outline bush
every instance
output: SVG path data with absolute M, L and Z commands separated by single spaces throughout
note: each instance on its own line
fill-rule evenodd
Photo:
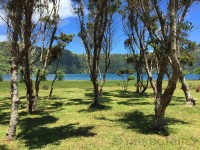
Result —
M 64 78 L 65 73 L 64 70 L 58 70 L 57 73 L 57 77 L 59 81 L 63 80 Z
M 200 92 L 200 86 L 199 84 L 196 88 L 196 92 Z
M 44 90 L 48 90 L 49 88 L 49 86 L 47 85 L 43 85 L 42 89 Z
M 196 88 L 196 86 L 194 84 L 190 83 L 189 86 L 190 90 L 195 90 Z
M 131 76 L 128 76 L 128 81 L 133 80 L 135 80 L 135 77 L 133 75 L 129 75 Z

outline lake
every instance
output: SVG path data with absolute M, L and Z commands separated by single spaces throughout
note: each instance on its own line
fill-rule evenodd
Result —
M 90 78 L 89 74 L 65 74 L 64 79 L 65 80 L 90 80 Z M 107 80 L 122 80 L 122 78 L 116 74 L 107 74 L 106 79 Z M 193 74 L 189 74 L 185 76 L 187 80 L 198 80 L 198 76 Z M 54 74 L 50 74 L 47 76 L 47 80 L 53 80 L 54 76 Z M 10 75 L 3 75 L 3 79 L 6 80 L 10 80 Z M 157 78 L 157 74 L 153 74 L 153 79 L 156 80 Z M 144 79 L 147 79 L 147 75 L 146 76 L 145 74 Z M 164 80 L 167 80 L 167 78 L 165 75 Z M 35 77 L 33 77 L 33 80 L 35 80 Z M 135 74 L 134 76 L 136 76 Z

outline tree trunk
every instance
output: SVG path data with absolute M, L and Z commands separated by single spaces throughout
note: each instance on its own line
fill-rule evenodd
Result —
M 188 105 L 195 106 L 195 101 L 196 103 L 195 97 L 194 99 L 190 93 L 189 88 L 185 79 L 184 75 L 182 73 L 180 76 L 180 80 L 182 85 L 182 89 L 184 92 L 186 100 L 185 104 Z
M 145 52 L 143 52 L 143 55 L 145 63 L 145 69 L 147 73 L 149 81 L 153 90 L 154 96 L 156 96 L 157 92 L 157 90 L 153 80 L 152 73 L 150 70 L 148 62 L 147 57 Z
M 100 104 L 99 98 L 99 94 L 98 83 L 96 82 L 96 78 L 95 80 L 93 79 L 92 81 L 94 89 L 94 101 L 92 105 L 95 106 L 101 105 Z
M 19 102 L 18 85 L 18 73 L 19 57 L 19 50 L 18 39 L 20 31 L 22 14 L 22 8 L 23 4 L 19 1 L 13 1 L 14 3 L 10 3 L 7 5 L 9 6 L 8 9 L 10 12 L 7 18 L 11 24 L 7 26 L 9 27 L 8 32 L 10 33 L 11 41 L 10 41 L 12 46 L 11 53 L 11 71 L 10 69 L 11 77 L 11 112 L 9 126 L 6 136 L 6 137 L 8 140 L 12 140 L 15 138 L 16 134 L 16 129 L 18 122 L 18 108 Z M 16 6 L 14 7 L 13 8 L 13 4 Z
M 146 90 L 147 90 L 148 87 L 148 84 L 149 84 L 149 78 L 147 79 L 147 82 L 145 86 L 144 85 L 142 85 L 143 86 L 143 90 L 140 92 L 140 95 L 143 95 Z M 141 84 L 142 84 L 142 83 Z
M 169 84 L 165 90 L 161 97 L 157 97 L 156 101 L 155 110 L 155 119 L 154 126 L 156 130 L 160 131 L 164 130 L 164 123 L 165 111 L 167 107 L 171 101 L 172 96 L 176 88 L 176 84 L 179 77 L 179 74 L 173 74 L 173 76 L 169 83 Z
M 33 102 L 33 106 L 32 106 L 35 111 L 36 109 L 37 103 L 39 96 L 39 91 L 40 79 L 41 81 L 40 76 L 41 76 L 40 73 L 40 68 L 38 68 L 37 75 L 36 74 L 35 88 L 35 97 Z
M 18 122 L 18 108 L 19 102 L 18 85 L 18 64 L 16 58 L 12 58 L 11 73 L 11 100 L 12 104 L 11 109 L 11 114 L 10 118 L 9 127 L 8 131 L 6 135 L 8 140 L 13 140 L 15 138 L 16 134 L 16 129 Z
M 27 105 L 27 110 L 30 114 L 31 113 L 36 110 L 33 109 L 34 96 L 32 95 L 34 94 L 33 91 L 32 76 L 32 67 L 28 66 L 30 65 L 29 60 L 28 51 L 26 54 L 25 71 L 26 73 L 25 74 L 26 78 L 25 76 L 26 89 Z
M 33 108 L 34 96 L 33 95 L 33 89 L 32 80 L 29 84 L 28 82 L 26 87 L 27 89 L 26 88 L 27 93 L 26 91 L 27 103 L 27 110 L 29 113 L 33 113 L 32 112 L 36 110 L 34 109 Z
M 137 78 L 136 89 L 136 93 L 138 93 L 139 95 L 140 91 L 140 75 L 139 71 L 135 68 L 136 70 Z
M 104 86 L 100 85 L 99 95 L 101 98 L 103 91 L 103 87 Z
M 48 99 L 50 99 L 53 92 L 53 87 L 55 82 L 57 78 L 57 70 L 56 73 L 51 85 L 51 88 L 49 94 Z
M 163 130 L 164 128 L 164 121 L 165 111 L 171 100 L 173 94 L 176 88 L 176 83 L 177 85 L 178 78 L 180 78 L 181 70 L 178 58 L 178 52 L 176 46 L 176 17 L 175 4 L 175 0 L 170 0 L 170 46 L 171 52 L 170 54 L 172 62 L 171 65 L 172 65 L 173 73 L 171 78 L 162 96 L 159 95 L 161 94 L 157 94 L 155 109 L 155 129 L 159 130 Z M 165 65 L 167 64 L 163 64 L 161 65 Z

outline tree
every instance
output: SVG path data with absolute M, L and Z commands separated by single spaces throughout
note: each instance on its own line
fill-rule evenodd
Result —
M 50 56 L 49 61 L 51 65 L 55 60 L 56 62 L 56 64 L 54 72 L 55 76 L 52 82 L 51 87 L 49 94 L 48 99 L 50 99 L 53 92 L 53 87 L 55 82 L 57 78 L 60 80 L 62 80 L 64 77 L 64 71 L 62 70 L 58 70 L 60 62 L 60 57 L 62 54 L 64 50 L 65 46 L 71 42 L 74 36 L 75 35 L 68 35 L 61 32 L 59 37 L 56 36 L 55 38 L 57 41 L 57 45 L 53 46 L 51 50 L 50 51 Z
M 6 135 L 8 140 L 12 140 L 15 138 L 16 134 L 16 129 L 18 122 L 18 108 L 20 97 L 19 99 L 18 88 L 18 71 L 19 63 L 21 58 L 18 56 L 20 55 L 19 50 L 19 45 L 18 45 L 20 33 L 21 23 L 22 16 L 23 10 L 23 5 L 22 1 L 18 0 L 10 0 L 0 4 L 3 6 L 6 13 L 6 17 L 5 19 L 6 21 L 9 39 L 11 43 L 11 67 L 10 71 L 11 77 L 11 112 L 9 126 L 7 133 L 7 135 Z
M 30 0 L 28 1 L 24 1 L 23 4 L 24 5 L 23 10 L 23 16 L 21 21 L 22 23 L 22 25 L 20 29 L 20 40 L 21 44 L 20 49 L 21 47 L 21 53 L 23 58 L 20 62 L 21 68 L 21 75 L 23 76 L 24 82 L 26 86 L 27 107 L 27 111 L 30 113 L 32 113 L 32 107 L 34 100 L 33 86 L 32 79 L 32 69 L 33 65 L 30 62 L 31 57 L 30 54 L 32 50 L 32 43 L 33 41 L 31 40 L 32 36 L 32 30 L 34 30 L 34 26 L 32 21 L 32 17 L 34 12 L 34 10 L 37 4 L 35 0 Z
M 99 66 L 100 56 L 102 51 L 103 45 L 103 41 L 105 34 L 107 28 L 109 24 L 109 21 L 112 20 L 112 16 L 116 11 L 118 7 L 119 1 L 105 0 L 96 0 L 98 1 L 93 0 L 89 0 L 88 3 L 87 7 L 89 11 L 88 17 L 87 19 L 87 23 L 85 22 L 86 16 L 84 11 L 85 5 L 84 0 L 79 0 L 79 5 L 75 10 L 79 18 L 80 26 L 80 31 L 79 35 L 81 38 L 83 42 L 86 52 L 87 59 L 87 63 L 91 80 L 93 85 L 94 93 L 94 99 L 93 106 L 97 106 L 100 104 L 99 97 L 100 96 L 99 89 L 99 82 L 97 77 L 99 70 Z
M 150 81 L 152 89 L 153 89 L 154 95 L 156 95 L 156 87 L 153 81 L 152 73 L 154 66 L 153 68 L 153 64 L 154 58 L 153 57 L 149 59 L 148 58 L 147 54 L 149 53 L 148 51 L 149 43 L 148 45 L 149 39 L 149 37 L 148 32 L 144 24 L 140 19 L 140 18 L 139 14 L 135 11 L 133 5 L 132 6 L 132 1 L 128 0 L 127 2 L 127 6 L 125 6 L 121 14 L 122 14 L 122 19 L 124 23 L 123 25 L 125 34 L 128 38 L 124 43 L 126 48 L 130 51 L 131 55 L 127 60 L 128 63 L 132 63 L 133 64 L 136 71 L 137 77 L 137 84 L 136 93 L 140 93 L 140 94 L 144 93 L 148 86 L 148 81 Z M 148 76 L 146 87 L 143 83 L 143 70 L 145 69 Z M 136 51 L 139 50 L 139 52 Z
M 186 69 L 185 71 L 185 66 L 192 66 L 194 62 L 194 58 L 192 54 L 191 55 L 191 51 L 194 51 L 195 50 L 197 46 L 196 47 L 196 43 L 192 42 L 191 41 L 186 39 L 182 37 L 180 40 L 180 42 L 181 46 L 177 47 L 180 49 L 180 55 L 179 57 L 180 63 L 183 69 L 183 71 L 180 77 L 180 80 L 182 84 L 182 88 L 184 92 L 186 100 L 185 103 L 186 105 L 190 105 L 195 106 L 196 99 L 192 96 L 190 92 L 189 87 L 185 79 L 185 75 Z M 190 26 L 187 26 L 185 27 L 190 29 Z
M 129 69 L 122 69 L 124 70 L 120 70 L 117 72 L 117 76 L 118 75 L 122 78 L 124 86 L 124 91 L 127 91 L 128 86 L 128 82 L 132 80 L 134 80 L 134 76 L 132 76 L 133 72 L 133 70 Z
M 41 38 L 42 45 L 40 51 L 40 56 L 38 68 L 36 76 L 35 87 L 35 97 L 34 102 L 32 108 L 34 110 L 36 110 L 37 103 L 39 96 L 39 87 L 41 80 L 45 73 L 48 65 L 49 64 L 51 63 L 50 56 L 53 45 L 54 40 L 55 40 L 57 29 L 58 24 L 60 20 L 58 12 L 59 10 L 60 5 L 60 1 L 58 0 L 54 0 L 50 1 L 53 5 L 52 9 L 49 10 L 48 1 L 46 3 L 44 0 L 44 3 L 46 10 L 41 12 L 43 15 L 44 16 L 40 16 L 40 24 L 42 25 L 40 29 L 41 29 L 42 33 L 40 38 Z
M 179 56 L 179 47 L 178 49 L 179 43 L 177 38 L 179 37 L 181 30 L 177 27 L 179 23 L 183 22 L 186 14 L 193 3 L 193 1 L 181 2 L 183 1 L 168 0 L 170 2 L 164 1 L 167 7 L 166 11 L 162 11 L 160 6 L 157 0 L 151 1 L 131 1 L 135 11 L 137 12 L 141 20 L 147 29 L 149 34 L 150 40 L 149 44 L 153 47 L 157 58 L 158 64 L 158 75 L 156 87 L 157 91 L 156 93 L 155 110 L 155 120 L 154 125 L 157 130 L 164 130 L 164 121 L 165 111 L 170 102 L 175 89 L 176 89 L 176 84 L 178 79 L 182 73 L 182 69 L 178 58 Z M 167 74 L 167 67 L 169 64 L 172 68 L 173 72 L 169 79 L 167 87 L 162 91 L 163 87 L 162 86 L 164 75 Z M 181 20 L 177 22 L 178 18 L 181 18 Z

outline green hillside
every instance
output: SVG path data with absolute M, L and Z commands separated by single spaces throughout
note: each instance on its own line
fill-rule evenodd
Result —
M 88 73 L 87 65 L 86 61 L 86 57 L 85 55 L 75 54 L 68 50 L 65 50 L 62 55 L 60 59 L 60 66 L 64 71 L 65 69 L 65 73 L 71 74 L 80 73 Z M 7 42 L 0 42 L 0 59 L 1 61 L 0 66 L 0 70 L 2 74 L 5 74 L 9 72 L 9 66 L 10 54 L 9 56 L 10 49 Z M 108 73 L 116 73 L 118 70 L 127 68 L 131 68 L 132 66 L 127 64 L 126 62 L 126 58 L 124 55 L 120 54 L 112 54 L 111 57 L 111 63 Z M 52 73 L 53 71 L 53 65 L 50 65 L 48 68 L 49 73 Z M 101 61 L 100 66 L 101 70 L 103 70 L 103 64 Z M 37 52 L 36 52 L 36 55 L 40 54 Z M 39 51 L 39 48 L 36 50 Z M 37 66 L 37 63 L 34 65 Z M 38 56 L 34 56 L 36 57 Z
M 88 73 L 87 65 L 86 60 L 86 56 L 84 55 L 76 54 L 68 50 L 65 50 L 62 55 L 60 59 L 60 66 L 64 71 L 65 69 L 65 73 L 71 74 L 82 73 Z M 10 65 L 9 64 L 10 56 L 9 52 L 10 52 L 9 47 L 7 42 L 0 42 L 0 62 L 1 60 L 0 67 L 0 74 L 5 74 L 9 73 L 9 69 Z M 108 73 L 116 73 L 118 70 L 128 68 L 132 68 L 132 66 L 126 63 L 126 55 L 120 54 L 111 54 L 111 63 Z M 186 68 L 191 74 L 195 68 L 199 66 L 200 66 L 200 50 L 195 50 L 197 51 L 192 52 L 194 57 L 195 57 L 195 62 L 193 66 L 187 67 Z M 51 64 L 48 68 L 49 73 L 53 73 L 53 68 Z M 101 70 L 103 70 L 103 61 L 101 61 L 100 66 Z M 40 53 L 38 52 L 37 52 L 36 55 Z M 36 50 L 39 51 L 39 48 Z M 37 63 L 34 65 L 37 66 Z

